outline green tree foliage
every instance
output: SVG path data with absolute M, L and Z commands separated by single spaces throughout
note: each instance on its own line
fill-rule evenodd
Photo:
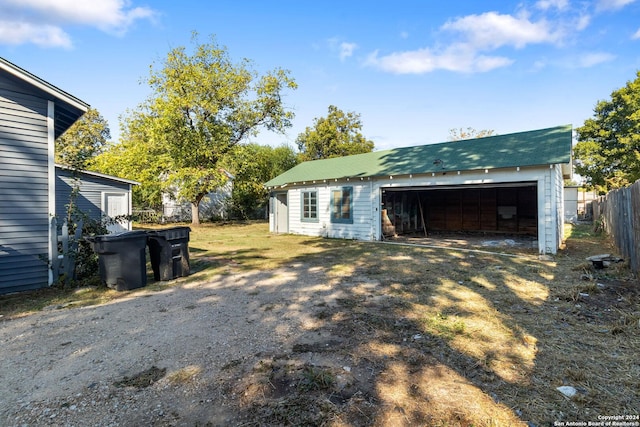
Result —
M 265 182 L 277 176 L 293 167 L 297 164 L 297 157 L 293 149 L 285 144 L 275 148 L 256 144 L 237 145 L 225 163 L 226 167 L 234 176 L 231 204 L 232 215 L 245 219 L 253 219 L 264 218 L 268 201 L 268 192 L 264 186 Z
M 487 130 L 485 129 L 481 130 L 477 130 L 471 127 L 467 127 L 466 129 L 460 128 L 449 129 L 449 141 L 454 141 L 471 139 L 487 137 L 496 135 L 495 130 Z
M 283 91 L 298 87 L 287 71 L 278 68 L 259 76 L 251 67 L 251 62 L 245 59 L 237 63 L 233 63 L 225 47 L 219 46 L 213 37 L 206 43 L 199 44 L 195 32 L 192 41 L 195 45 L 190 55 L 184 46 L 172 49 L 159 67 L 152 65 L 148 81 L 153 93 L 133 116 L 124 120 L 130 128 L 128 134 L 133 141 L 141 142 L 147 146 L 147 152 L 162 156 L 162 162 L 154 161 L 154 166 L 162 165 L 164 171 L 155 179 L 166 178 L 166 184 L 178 188 L 180 197 L 190 201 L 192 208 L 192 224 L 199 224 L 199 203 L 205 195 L 224 184 L 226 177 L 218 163 L 238 144 L 262 129 L 280 132 L 291 126 L 293 113 L 287 110 L 282 100 Z M 125 144 L 131 150 L 131 144 Z
M 121 142 L 109 144 L 100 155 L 93 159 L 91 169 L 97 171 L 136 181 L 141 184 L 133 187 L 132 200 L 134 206 L 159 210 L 162 205 L 162 194 L 166 185 L 166 173 L 167 167 L 170 163 L 170 159 L 164 147 L 156 140 L 147 138 L 147 123 L 148 117 L 136 112 L 130 112 L 123 119 L 121 130 Z
M 362 125 L 359 114 L 352 112 L 345 113 L 331 104 L 328 108 L 328 116 L 314 119 L 314 127 L 307 127 L 304 132 L 298 135 L 296 141 L 300 154 L 300 161 L 324 159 L 371 152 L 374 148 L 374 143 L 364 137 L 361 133 Z
M 87 168 L 92 160 L 96 155 L 100 154 L 110 138 L 110 130 L 107 122 L 96 109 L 91 108 L 62 135 L 55 142 L 55 162 L 67 166 L 75 170 L 83 170 Z
M 626 86 L 612 92 L 610 100 L 598 102 L 594 109 L 594 116 L 586 120 L 583 126 L 576 129 L 578 141 L 574 148 L 574 156 L 577 160 L 575 168 L 576 172 L 585 178 L 589 187 L 603 193 L 611 189 L 623 187 L 640 179 L 640 70 L 633 81 L 627 82 Z

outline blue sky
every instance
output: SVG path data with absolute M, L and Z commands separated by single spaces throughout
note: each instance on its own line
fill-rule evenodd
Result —
M 434 1 L 301 1 L 91 0 L 0 0 L 0 55 L 95 107 L 109 122 L 114 138 L 118 138 L 119 116 L 136 107 L 151 93 L 143 81 L 152 63 L 160 63 L 171 48 L 191 45 L 191 31 L 197 31 L 203 41 L 213 33 L 234 60 L 251 59 L 259 72 L 279 68 L 288 69 L 300 87 L 286 95 L 285 102 L 296 114 L 293 127 L 285 135 L 263 132 L 253 141 L 276 146 L 285 142 L 295 147 L 295 138 L 318 117 L 326 116 L 329 105 L 361 114 L 364 135 L 380 149 L 446 141 L 452 128 L 491 129 L 500 134 L 571 124 L 576 128 L 592 115 L 597 100 L 609 99 L 611 92 L 635 78 L 640 66 L 640 0 Z

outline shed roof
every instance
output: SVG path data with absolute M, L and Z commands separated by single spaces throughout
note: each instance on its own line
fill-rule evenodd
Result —
M 303 162 L 264 184 L 268 187 L 274 187 L 317 180 L 407 175 L 447 171 L 462 171 L 557 164 L 570 164 L 571 158 L 572 126 L 566 125 L 551 128 L 473 139 L 392 149 L 342 157 Z
M 54 125 L 56 138 L 60 136 L 88 110 L 89 105 L 83 101 L 47 82 L 1 57 L 0 58 L 0 71 L 3 71 L 13 78 L 23 82 L 33 87 L 35 91 L 40 93 L 43 98 L 56 102 Z
M 83 175 L 92 176 L 121 183 L 133 185 L 140 185 L 140 183 L 136 181 L 131 180 L 110 175 L 97 172 L 84 170 L 78 172 Z M 73 173 L 74 169 L 64 165 L 55 163 L 55 169 L 66 171 Z

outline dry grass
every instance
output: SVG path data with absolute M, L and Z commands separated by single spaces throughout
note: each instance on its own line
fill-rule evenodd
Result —
M 182 386 L 194 382 L 203 369 L 199 366 L 187 366 L 185 367 L 167 374 L 167 379 L 172 385 L 177 386 Z
M 324 322 L 322 329 L 348 339 L 349 345 L 340 351 L 348 353 L 354 368 L 367 372 L 371 387 L 357 381 L 354 386 L 360 392 L 329 414 L 325 422 L 330 425 L 474 425 L 478 426 L 545 425 L 571 420 L 596 421 L 601 414 L 637 414 L 640 388 L 634 380 L 640 372 L 637 356 L 640 345 L 638 318 L 640 289 L 622 265 L 598 272 L 584 261 L 585 256 L 612 250 L 604 237 L 592 235 L 587 226 L 568 229 L 567 248 L 551 259 L 543 259 L 526 252 L 515 258 L 446 249 L 395 247 L 376 244 L 309 239 L 305 244 L 324 250 L 300 256 L 316 270 L 323 269 L 328 279 L 342 278 L 334 285 L 343 292 L 335 307 L 322 307 L 317 317 Z M 570 400 L 555 389 L 563 385 L 575 387 L 579 392 Z
M 332 335 L 341 343 L 330 351 L 309 345 L 295 347 L 290 354 L 265 360 L 247 376 L 239 362 L 224 373 L 238 372 L 233 386 L 244 390 L 238 411 L 250 426 L 270 423 L 348 426 L 373 425 L 494 426 L 519 425 L 552 425 L 557 421 L 598 421 L 598 415 L 638 415 L 640 396 L 640 287 L 622 263 L 603 270 L 594 270 L 584 257 L 603 252 L 615 252 L 604 237 L 592 234 L 588 226 L 568 227 L 566 248 L 553 258 L 540 259 L 528 250 L 514 257 L 460 251 L 450 248 L 420 248 L 286 235 L 270 235 L 264 223 L 235 225 L 204 225 L 192 230 L 190 244 L 193 276 L 169 283 L 149 286 L 149 291 L 187 281 L 207 281 L 217 276 L 259 269 L 266 271 L 286 266 L 303 274 L 323 274 L 332 290 L 340 294 L 332 304 L 318 303 L 315 307 L 313 327 L 300 333 Z M 53 304 L 100 302 L 115 297 L 110 291 L 90 290 L 77 293 L 20 294 L 34 310 Z M 17 316 L 21 309 L 14 297 L 0 297 L 0 314 Z M 336 362 L 336 366 L 304 366 L 296 351 Z M 178 383 L 194 381 L 199 373 L 186 369 L 169 374 L 169 379 Z M 556 388 L 565 384 L 577 388 L 578 394 L 566 399 Z

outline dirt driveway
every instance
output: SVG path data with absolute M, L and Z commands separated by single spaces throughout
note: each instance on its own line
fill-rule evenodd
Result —
M 329 304 L 339 296 L 328 285 L 311 273 L 299 278 L 298 269 L 294 267 L 266 273 L 228 275 L 208 283 L 187 283 L 157 292 L 141 290 L 109 304 L 82 308 L 54 307 L 33 315 L 0 323 L 0 343 L 2 347 L 0 391 L 2 398 L 0 425 L 74 425 L 78 426 L 97 425 L 230 425 L 238 417 L 235 402 L 242 390 L 233 390 L 236 386 L 234 375 L 238 366 L 251 367 L 264 359 L 288 352 L 314 321 L 308 314 L 320 293 Z
M 640 397 L 636 379 L 640 368 L 634 355 L 640 345 L 637 333 L 640 293 L 636 287 L 605 277 L 585 277 L 584 252 L 571 259 L 570 250 L 549 261 L 526 253 L 516 257 L 430 248 L 415 249 L 393 245 L 324 241 L 310 242 L 319 248 L 314 255 L 296 258 L 268 271 L 242 271 L 234 260 L 226 258 L 227 272 L 204 280 L 197 274 L 162 287 L 128 292 L 108 304 L 83 307 L 53 306 L 35 314 L 12 319 L 0 319 L 0 426 L 267 426 L 271 425 L 394 426 L 414 425 L 487 426 L 506 425 L 541 426 L 556 421 L 597 420 L 597 415 L 629 415 Z M 574 386 L 578 393 L 570 399 L 556 390 L 563 385 Z M 621 323 L 619 313 L 628 313 Z

